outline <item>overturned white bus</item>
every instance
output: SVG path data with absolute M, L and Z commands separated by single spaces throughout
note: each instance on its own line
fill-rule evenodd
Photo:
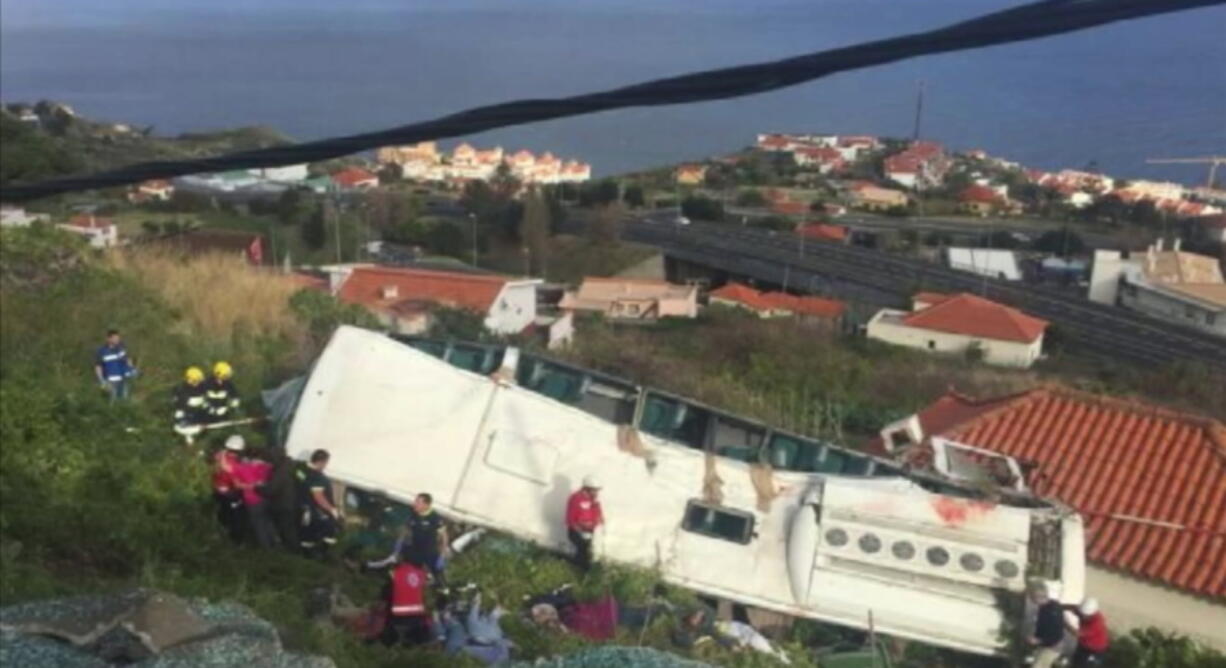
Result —
M 1014 490 L 984 490 L 924 474 L 905 473 L 892 462 L 765 426 L 676 396 L 502 346 L 401 340 L 358 328 L 340 327 L 306 378 L 285 386 L 273 399 L 288 453 L 300 457 L 318 447 L 332 452 L 329 473 L 343 484 L 407 501 L 420 491 L 432 492 L 439 510 L 452 518 L 500 530 L 556 550 L 570 549 L 563 525 L 565 501 L 585 474 L 600 475 L 607 526 L 597 535 L 597 554 L 603 559 L 657 570 L 665 580 L 706 594 L 791 615 L 862 628 L 923 642 L 981 654 L 999 653 L 1009 641 L 1001 630 L 1022 628 L 1021 594 L 1029 580 L 1042 579 L 1061 600 L 1079 603 L 1084 593 L 1084 539 L 1081 518 L 1066 508 Z

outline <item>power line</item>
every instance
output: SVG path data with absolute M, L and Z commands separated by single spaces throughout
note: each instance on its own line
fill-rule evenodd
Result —
M 498 128 L 631 107 L 692 103 L 758 94 L 807 82 L 832 74 L 916 57 L 1021 41 L 1082 30 L 1104 24 L 1220 4 L 1226 0 L 1041 0 L 933 30 L 769 62 L 687 74 L 569 98 L 520 100 L 471 109 L 431 120 L 389 129 L 286 146 L 238 152 L 212 158 L 141 163 L 98 174 L 64 177 L 26 184 L 11 184 L 0 189 L 0 201 L 21 202 L 67 192 L 117 186 L 196 173 L 278 166 L 326 160 L 379 147 L 461 136 Z

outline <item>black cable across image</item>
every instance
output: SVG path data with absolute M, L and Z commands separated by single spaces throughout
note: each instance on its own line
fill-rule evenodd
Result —
M 565 98 L 521 100 L 479 107 L 430 120 L 378 131 L 269 148 L 244 151 L 203 159 L 145 162 L 95 174 L 55 178 L 37 182 L 9 184 L 0 189 L 1 201 L 17 203 L 74 191 L 111 187 L 198 173 L 269 167 L 322 161 L 381 147 L 463 136 L 499 128 L 626 108 L 695 103 L 759 94 L 815 80 L 831 74 L 885 64 L 916 57 L 1018 42 L 1076 31 L 1116 22 L 1226 3 L 1226 0 L 1040 0 L 933 30 L 767 62 L 680 75 L 598 92 Z

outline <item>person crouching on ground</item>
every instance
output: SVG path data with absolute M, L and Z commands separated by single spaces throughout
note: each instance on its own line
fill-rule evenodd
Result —
M 384 585 L 383 596 L 388 606 L 388 613 L 381 639 L 384 644 L 389 646 L 397 644 L 416 645 L 429 643 L 433 640 L 430 619 L 425 602 L 425 595 L 428 577 L 425 568 L 425 557 L 412 550 L 403 550 L 399 556 L 397 565 L 392 569 L 389 582 Z
M 565 519 L 569 540 L 575 548 L 575 563 L 581 571 L 588 572 L 593 562 L 592 545 L 595 531 L 603 524 L 604 520 L 601 506 L 598 497 L 600 483 L 594 475 L 587 475 L 583 480 L 582 488 L 571 495 L 568 500 Z

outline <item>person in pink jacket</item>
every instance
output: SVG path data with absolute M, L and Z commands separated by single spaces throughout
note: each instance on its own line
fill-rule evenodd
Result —
M 251 533 L 258 545 L 265 548 L 276 547 L 277 538 L 266 503 L 261 493 L 261 488 L 268 480 L 272 467 L 267 461 L 250 456 L 244 456 L 233 468 L 232 477 L 236 486 L 241 492 Z

